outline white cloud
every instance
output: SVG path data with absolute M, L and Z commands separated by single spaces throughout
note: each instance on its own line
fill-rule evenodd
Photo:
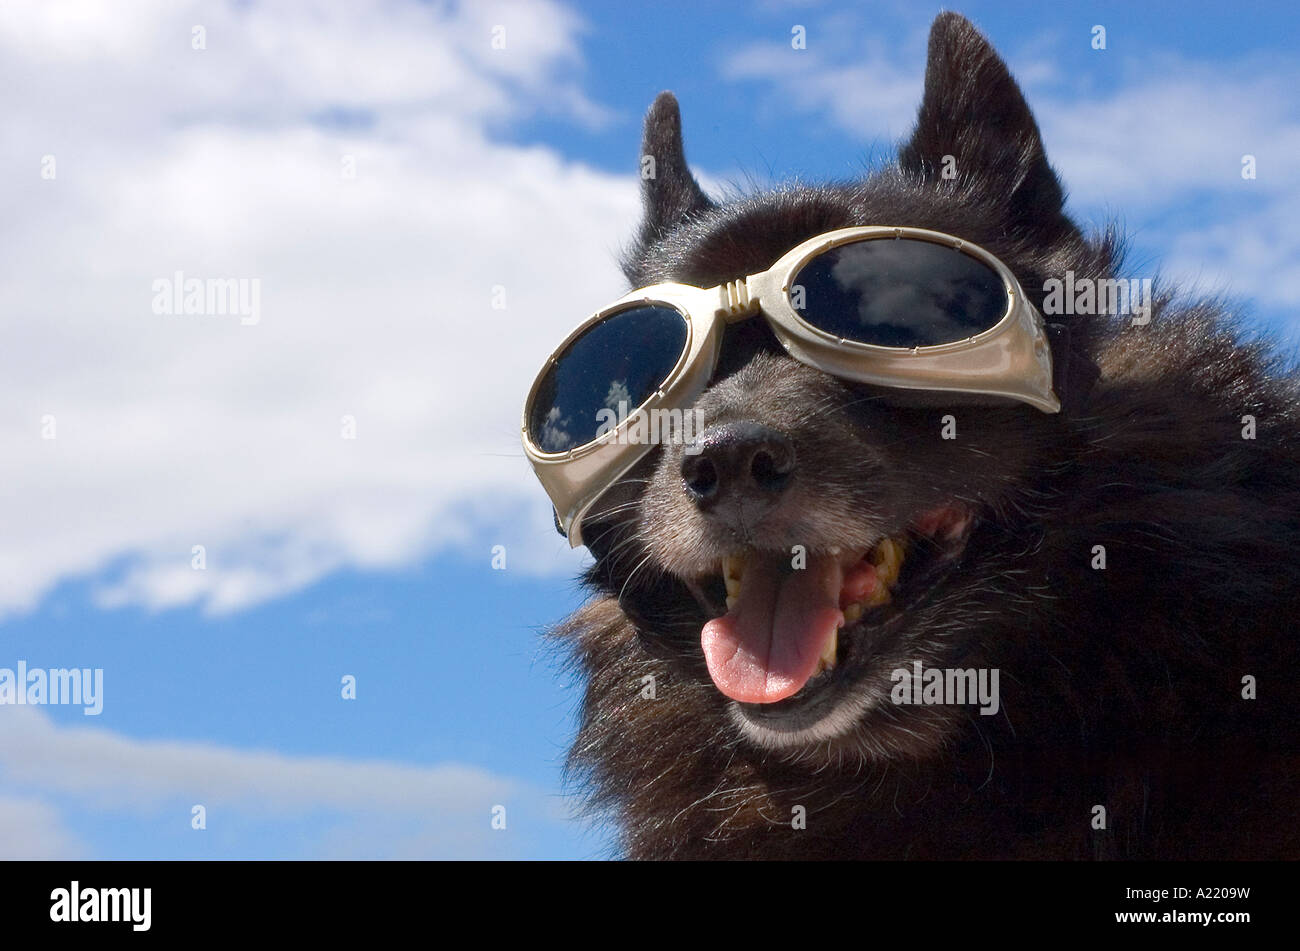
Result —
M 750 44 L 731 55 L 723 64 L 723 75 L 730 80 L 764 80 L 776 83 L 780 91 L 779 100 L 769 107 L 774 111 L 784 108 L 793 113 L 792 107 L 828 113 L 835 123 L 856 136 L 867 137 L 883 136 L 889 144 L 907 132 L 913 124 L 923 85 L 920 71 L 901 61 L 880 42 L 868 42 L 865 49 L 855 47 L 853 60 L 844 62 L 823 43 L 806 50 L 793 50 L 788 42 Z
M 1300 190 L 1294 177 L 1285 183 L 1291 186 L 1282 194 L 1260 204 L 1244 202 L 1241 211 L 1195 230 L 1169 233 L 1169 252 L 1166 257 L 1172 270 L 1209 291 L 1248 296 L 1262 306 L 1291 316 L 1291 325 L 1284 329 L 1293 336 L 1300 330 L 1295 315 L 1300 303 L 1300 239 L 1296 225 L 1300 218 Z M 1243 191 L 1254 187 L 1254 183 L 1242 182 Z
M 508 815 L 527 816 L 534 822 L 558 819 L 557 809 L 546 794 L 521 781 L 462 764 L 415 766 L 388 762 L 239 750 L 208 743 L 135 739 L 100 728 L 56 726 L 44 712 L 32 707 L 0 706 L 0 777 L 11 794 L 0 792 L 0 857 L 86 857 L 85 849 L 66 831 L 49 798 L 68 799 L 83 817 L 130 814 L 170 827 L 187 828 L 192 804 L 202 804 L 212 818 L 212 829 L 271 818 L 278 824 L 322 816 L 328 820 L 314 842 L 303 835 L 293 847 L 316 857 L 424 857 L 498 854 L 520 844 L 520 839 L 494 835 L 490 822 L 493 806 L 505 806 Z
M 1300 121 L 1290 96 L 1298 76 L 1218 68 L 1171 59 L 1159 60 L 1153 76 L 1136 81 L 1101 99 L 1031 98 L 1051 157 L 1075 192 L 1088 200 L 1132 203 L 1144 207 L 1183 200 L 1195 189 L 1241 194 L 1246 188 L 1274 195 L 1293 184 L 1300 169 Z M 1241 171 L 1244 154 L 1257 154 L 1265 172 L 1253 183 L 1242 182 Z
M 381 762 L 351 761 L 335 757 L 293 757 L 274 752 L 244 751 L 202 743 L 138 740 L 97 728 L 58 727 L 34 707 L 0 707 L 0 765 L 8 782 L 77 795 L 103 808 L 151 807 L 181 796 L 199 802 L 234 806 L 264 814 L 297 814 L 315 807 L 363 812 L 429 809 L 461 814 L 472 811 L 487 815 L 491 805 L 516 793 L 519 785 L 475 767 L 452 765 L 416 767 Z
M 573 82 L 581 23 L 552 1 L 444 7 L 404 0 L 364 3 L 206 4 L 141 0 L 105 5 L 6 2 L 0 14 L 0 175 L 8 185 L 0 279 L 7 331 L 0 366 L 4 541 L 0 545 L 0 613 L 30 608 L 60 579 L 98 577 L 101 603 L 233 609 L 298 588 L 340 567 L 387 567 L 452 545 L 487 559 L 492 544 L 507 544 L 513 571 L 570 570 L 577 561 L 550 528 L 549 509 L 518 448 L 519 406 L 540 360 L 582 315 L 623 290 L 613 258 L 636 220 L 635 182 L 569 162 L 548 149 L 509 144 L 510 125 L 547 110 L 586 124 L 606 117 Z M 258 279 L 261 322 L 242 327 L 237 317 L 155 315 L 152 282 L 180 271 L 190 277 Z M 206 545 L 208 570 L 191 570 L 191 547 Z M 356 416 L 357 439 L 340 439 L 341 416 Z M 191 48 L 192 25 L 204 25 L 206 50 Z M 490 47 L 494 24 L 506 26 L 504 51 Z M 505 287 L 507 310 L 490 307 L 495 285 Z M 57 162 L 54 181 L 39 177 L 46 154 Z M 57 439 L 41 439 L 46 415 L 57 423 Z M 356 179 L 342 176 L 344 156 L 354 157 Z
M 84 848 L 65 827 L 57 811 L 49 804 L 36 798 L 4 795 L 0 793 L 0 860 L 46 860 L 69 859 L 85 856 Z

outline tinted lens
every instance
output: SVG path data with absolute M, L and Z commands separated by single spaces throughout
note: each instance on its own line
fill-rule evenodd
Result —
M 1009 300 L 1001 277 L 985 263 L 954 248 L 922 240 L 885 238 L 847 243 L 818 254 L 797 273 L 790 289 L 790 301 L 804 321 L 828 333 L 856 342 L 889 347 L 925 347 L 962 340 L 995 326 L 1005 314 Z
M 593 441 L 599 432 L 612 428 L 610 410 L 620 420 L 635 410 L 665 382 L 687 346 L 687 322 L 681 314 L 668 306 L 636 306 L 605 317 L 569 344 L 539 382 L 529 413 L 529 437 L 545 452 L 563 452 Z

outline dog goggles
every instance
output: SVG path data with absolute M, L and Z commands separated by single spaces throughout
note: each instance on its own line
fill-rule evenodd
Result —
M 523 406 L 522 437 L 525 452 L 555 507 L 557 526 L 575 548 L 581 544 L 581 519 L 593 503 L 655 445 L 654 439 L 628 439 L 629 432 L 646 432 L 645 420 L 659 411 L 689 408 L 707 387 L 718 361 L 724 327 L 761 313 L 789 355 L 808 365 L 845 380 L 901 388 L 984 394 L 1018 399 L 1046 413 L 1059 412 L 1043 319 L 1006 265 L 983 249 L 947 234 L 914 228 L 856 227 L 829 232 L 799 244 L 767 270 L 707 289 L 669 282 L 635 290 L 594 314 L 570 334 L 542 368 Z

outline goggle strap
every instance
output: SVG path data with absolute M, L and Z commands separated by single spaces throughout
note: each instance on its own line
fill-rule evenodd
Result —
M 1058 391 L 1058 397 L 1063 404 L 1067 400 L 1069 389 L 1070 367 L 1073 357 L 1073 349 L 1071 345 L 1071 330 L 1069 325 L 1063 322 L 1045 322 L 1044 327 L 1059 339 L 1063 338 L 1064 342 L 1063 347 L 1058 348 L 1058 352 L 1063 351 L 1061 363 L 1056 375 L 1056 387 Z
M 1046 329 L 1056 337 L 1063 340 L 1063 346 L 1057 349 L 1063 355 L 1057 375 L 1058 398 L 1062 404 L 1068 403 L 1073 377 L 1078 376 L 1078 391 L 1080 395 L 1085 394 L 1092 388 L 1100 374 L 1100 370 L 1090 358 L 1076 355 L 1072 343 L 1073 324 L 1064 321 L 1044 322 Z

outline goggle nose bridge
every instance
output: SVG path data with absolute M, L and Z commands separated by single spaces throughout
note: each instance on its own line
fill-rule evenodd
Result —
M 759 313 L 760 309 L 758 298 L 752 292 L 749 282 L 752 275 L 724 283 L 718 287 L 719 305 L 715 310 L 716 316 L 729 323 L 737 323 L 750 318 Z

